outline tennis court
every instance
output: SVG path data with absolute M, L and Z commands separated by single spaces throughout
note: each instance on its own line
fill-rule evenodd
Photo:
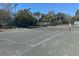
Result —
M 30 29 L 28 31 L 26 30 L 22 31 L 18 32 L 20 31 L 10 32 L 0 32 L 0 55 L 5 56 L 15 56 L 13 55 L 20 56 L 58 56 L 73 55 L 79 55 L 79 32 L 77 28 L 77 30 L 73 29 L 71 30 L 73 31 L 69 31 L 68 27 L 63 27 L 65 26 L 60 27 L 59 26 L 55 27 L 44 27 L 40 28 Z

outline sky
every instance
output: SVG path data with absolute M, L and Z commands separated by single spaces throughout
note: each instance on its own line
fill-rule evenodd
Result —
M 31 8 L 30 11 L 34 13 L 34 12 L 38 12 L 38 11 L 42 13 L 46 13 L 45 14 L 49 12 L 47 11 L 54 11 L 56 13 L 60 12 L 65 13 L 72 16 L 75 15 L 76 10 L 79 9 L 79 3 L 19 3 L 19 4 L 16 8 L 17 11 L 22 9 L 26 9 Z

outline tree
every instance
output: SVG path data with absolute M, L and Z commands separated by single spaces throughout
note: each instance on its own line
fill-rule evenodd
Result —
M 62 23 L 65 19 L 65 14 L 63 13 L 57 13 L 56 16 L 57 19 L 59 24 L 63 24 Z
M 67 24 L 68 23 L 70 18 L 69 17 L 69 16 L 64 13 L 57 13 L 56 17 L 58 21 L 59 24 Z
M 63 23 L 67 24 L 72 23 L 73 23 L 72 16 L 71 16 L 67 14 L 65 17 L 65 19 Z
M 21 10 L 17 12 L 16 17 L 17 26 L 20 27 L 24 27 L 33 26 L 37 24 L 37 19 L 34 17 L 33 16 L 31 12 L 29 11 L 31 10 L 25 9 L 23 10 Z
M 74 15 L 71 19 L 72 23 L 76 22 L 74 21 L 79 21 L 79 8 L 77 11 L 76 9 L 75 16 Z
M 52 25 L 65 24 L 69 24 L 67 23 L 72 22 L 72 18 L 71 20 L 72 17 L 71 16 L 64 13 L 58 13 L 52 18 L 51 23 Z
M 38 18 L 36 19 L 40 20 L 42 15 L 40 12 L 34 12 L 33 14 L 35 18 Z
M 2 9 L 8 12 L 8 13 L 13 15 L 12 12 L 13 14 L 13 9 L 15 9 L 15 7 L 19 4 L 7 3 L 2 3 L 4 4 L 0 4 L 1 8 Z
M 4 26 L 8 24 L 10 20 L 10 18 L 11 18 L 9 13 L 6 11 L 1 9 L 0 12 L 0 25 Z
M 7 24 L 11 23 L 9 22 L 13 20 L 13 9 L 16 4 L 8 3 L 2 3 L 4 4 L 0 4 L 1 8 L 1 11 L 2 9 L 4 14 L 5 12 L 5 17 L 3 17 L 3 23 L 4 21 L 5 23 L 4 18 L 8 21 L 5 21 L 9 23 Z M 2 13 L 1 12 L 1 14 L 2 14 Z
M 79 11 L 78 9 L 75 13 L 75 14 L 76 15 L 71 18 L 75 21 L 79 21 Z
M 51 23 L 51 21 L 54 17 L 55 15 L 54 11 L 50 11 L 46 14 L 42 14 L 40 21 L 44 22 L 43 23 L 44 26 L 44 23 L 47 25 Z
M 48 19 L 46 20 L 50 22 L 54 17 L 55 15 L 55 12 L 53 11 L 49 11 L 46 17 Z
M 75 14 L 75 16 L 79 15 L 79 9 L 78 9 Z

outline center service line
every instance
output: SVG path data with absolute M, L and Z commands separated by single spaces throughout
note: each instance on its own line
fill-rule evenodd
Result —
M 50 40 L 59 36 L 65 33 L 66 32 L 62 32 L 55 34 L 55 35 L 48 38 L 35 44 L 36 45 L 30 45 L 28 46 L 34 47 L 46 41 Z

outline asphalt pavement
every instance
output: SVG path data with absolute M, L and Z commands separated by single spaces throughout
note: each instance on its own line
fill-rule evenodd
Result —
M 79 55 L 79 32 L 77 28 L 77 30 L 73 29 L 72 31 L 69 31 L 68 28 L 64 27 L 63 28 L 57 27 L 43 27 L 45 28 L 41 28 L 29 29 L 28 31 L 26 30 L 22 31 L 18 32 L 20 31 L 10 32 L 0 32 L 0 56 L 70 56 Z

